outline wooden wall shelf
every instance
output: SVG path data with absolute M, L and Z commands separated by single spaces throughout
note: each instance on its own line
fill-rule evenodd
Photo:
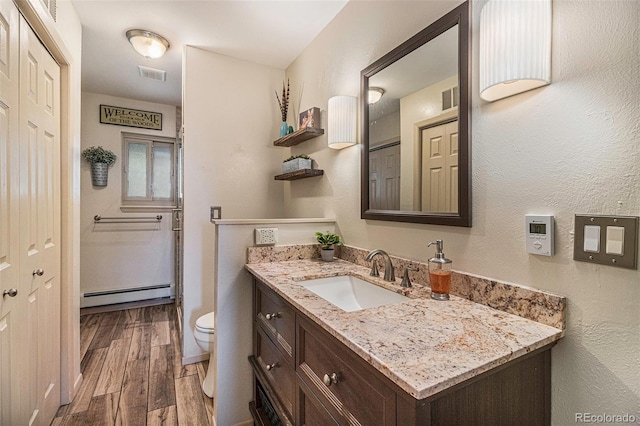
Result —
M 324 170 L 308 169 L 299 170 L 292 172 L 274 176 L 274 180 L 287 180 L 289 181 L 301 179 L 317 176 L 320 176 L 324 174 Z
M 304 128 L 289 134 L 273 142 L 273 146 L 285 147 L 289 147 L 293 146 L 310 139 L 320 136 L 324 134 L 324 129 Z

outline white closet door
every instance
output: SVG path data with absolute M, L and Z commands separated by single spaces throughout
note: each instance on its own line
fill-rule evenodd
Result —
M 20 304 L 26 302 L 26 293 L 22 293 L 18 286 L 19 276 L 19 224 L 19 145 L 18 134 L 19 112 L 18 103 L 19 71 L 19 13 L 12 1 L 0 1 L 0 293 L 8 292 L 0 300 L 0 425 L 24 424 L 24 411 L 21 407 L 22 399 L 20 393 L 20 360 L 23 355 L 21 348 L 20 319 Z
M 30 425 L 49 424 L 58 407 L 60 399 L 60 237 L 60 69 L 23 18 L 20 21 L 20 209 L 20 293 L 27 295 L 23 319 L 26 327 L 23 331 L 27 348 L 23 362 L 28 364 L 26 379 L 24 385 L 30 390 L 26 397 Z

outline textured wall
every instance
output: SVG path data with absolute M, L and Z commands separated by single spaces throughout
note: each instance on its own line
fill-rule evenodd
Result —
M 214 274 L 214 227 L 209 220 L 209 206 L 222 206 L 223 218 L 268 218 L 283 217 L 283 182 L 274 181 L 273 176 L 280 173 L 282 161 L 287 151 L 273 146 L 272 141 L 277 138 L 280 120 L 273 90 L 281 85 L 284 75 L 283 70 L 236 59 L 187 46 L 183 60 L 184 68 L 183 108 L 184 128 L 184 357 L 197 357 L 201 352 L 192 336 L 192 330 L 199 315 L 212 311 L 214 306 L 213 278 Z
M 472 125 L 473 193 L 473 225 L 471 229 L 360 220 L 360 166 L 361 144 L 338 152 L 326 148 L 326 136 L 291 149 L 293 153 L 309 152 L 325 172 L 323 179 L 302 181 L 290 186 L 285 195 L 289 215 L 335 217 L 347 244 L 368 248 L 381 247 L 398 256 L 424 261 L 433 253 L 425 244 L 439 237 L 445 240 L 445 251 L 457 270 L 561 293 L 568 297 L 568 325 L 565 338 L 553 349 L 552 424 L 573 424 L 575 412 L 640 413 L 640 272 L 575 262 L 572 258 L 574 213 L 640 215 L 640 3 L 634 0 L 588 1 L 554 0 L 553 7 L 552 85 L 490 104 L 478 99 L 478 26 L 473 25 L 473 121 Z M 460 1 L 394 2 L 351 2 L 286 70 L 294 85 L 304 84 L 302 107 L 318 106 L 325 110 L 329 96 L 359 94 L 359 71 L 434 20 L 441 12 L 455 7 Z M 550 213 L 556 215 L 556 255 L 550 259 L 526 254 L 524 239 L 524 215 L 528 213 Z M 484 1 L 474 1 L 472 21 L 477 23 Z

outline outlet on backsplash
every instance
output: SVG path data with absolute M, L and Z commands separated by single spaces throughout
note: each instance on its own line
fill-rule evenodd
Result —
M 255 245 L 274 245 L 277 243 L 278 235 L 278 228 L 255 228 Z

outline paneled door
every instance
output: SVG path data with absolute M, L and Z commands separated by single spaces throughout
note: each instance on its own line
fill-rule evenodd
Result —
M 458 212 L 458 125 L 457 121 L 426 128 L 421 131 L 421 150 L 422 154 L 421 189 L 422 211 L 431 212 Z
M 19 193 L 20 189 L 19 174 L 19 150 L 18 135 L 19 113 L 18 103 L 19 73 L 19 12 L 12 1 L 0 1 L 0 194 L 0 291 L 2 295 L 0 302 L 0 425 L 20 424 L 21 415 L 20 374 L 20 359 L 22 355 L 20 333 L 20 302 L 26 300 L 25 296 L 19 292 Z
M 378 147 L 371 149 L 369 154 L 370 172 L 370 206 L 372 209 L 393 210 L 398 210 L 400 206 L 400 144 L 397 143 L 382 147 Z
M 60 403 L 60 168 L 60 68 L 22 17 L 20 19 L 20 98 L 19 148 L 20 156 L 20 217 L 19 240 L 20 271 L 19 286 L 22 327 L 21 332 L 26 347 L 20 362 L 26 364 L 22 386 L 28 389 L 28 395 L 24 395 L 29 425 L 49 425 Z

